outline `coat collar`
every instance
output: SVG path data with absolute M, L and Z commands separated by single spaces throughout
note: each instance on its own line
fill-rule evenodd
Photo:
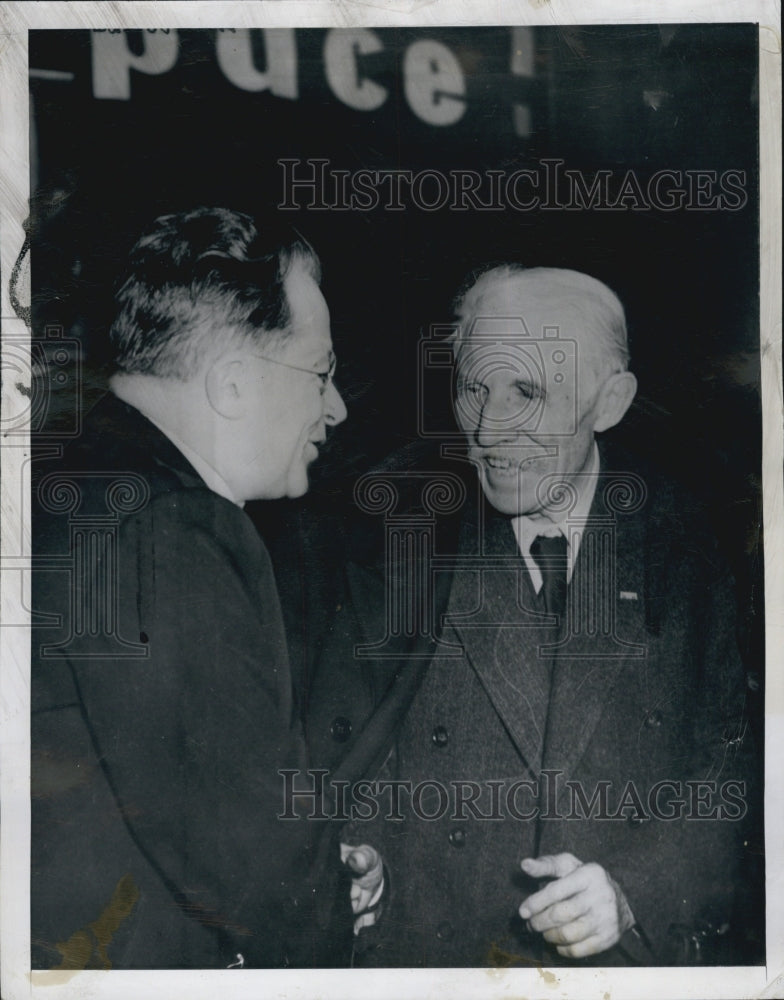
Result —
M 112 393 L 107 393 L 90 411 L 86 418 L 84 432 L 76 443 L 74 461 L 89 467 L 93 465 L 98 468 L 128 468 L 145 476 L 149 481 L 152 493 L 167 492 L 183 488 L 206 488 L 205 482 L 178 448 L 149 420 L 137 409 L 121 400 Z

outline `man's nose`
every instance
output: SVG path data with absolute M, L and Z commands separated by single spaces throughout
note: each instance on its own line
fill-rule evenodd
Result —
M 504 407 L 500 407 L 489 398 L 479 413 L 473 432 L 474 441 L 479 446 L 485 448 L 501 442 L 507 442 L 516 439 L 516 432 L 507 412 Z
M 326 423 L 332 426 L 335 426 L 343 422 L 347 416 L 347 410 L 344 402 L 334 382 L 330 382 L 325 393 L 324 414 Z

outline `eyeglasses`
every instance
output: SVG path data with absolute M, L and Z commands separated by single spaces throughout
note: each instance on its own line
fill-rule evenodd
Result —
M 321 380 L 322 392 L 326 390 L 333 380 L 336 369 L 336 357 L 333 355 L 330 361 L 328 371 L 317 371 L 312 369 L 294 365 L 277 360 L 266 356 L 258 355 L 253 356 L 279 366 L 317 376 Z

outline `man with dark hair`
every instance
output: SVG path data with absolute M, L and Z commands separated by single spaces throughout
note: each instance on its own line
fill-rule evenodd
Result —
M 337 841 L 325 824 L 280 820 L 285 808 L 278 771 L 308 764 L 275 581 L 267 551 L 243 507 L 248 500 L 301 496 L 308 489 L 308 470 L 328 432 L 347 415 L 333 378 L 335 366 L 327 306 L 319 288 L 319 263 L 312 249 L 299 239 L 272 244 L 248 216 L 224 209 L 199 209 L 158 219 L 134 246 L 117 294 L 111 337 L 117 355 L 110 393 L 87 415 L 80 435 L 54 462 L 42 451 L 34 478 L 34 614 L 32 686 L 32 965 L 38 968 L 147 968 L 312 966 L 345 964 L 351 940 L 350 886 Z M 373 853 L 361 851 L 347 860 L 360 875 L 373 866 Z
M 359 482 L 356 495 L 369 513 L 386 511 L 385 532 L 358 532 L 332 646 L 325 649 L 312 691 L 309 732 L 315 754 L 345 779 L 355 746 L 375 727 L 381 735 L 369 776 L 352 805 L 357 837 L 380 850 L 390 877 L 384 914 L 366 937 L 367 965 L 407 966 L 684 964 L 733 960 L 730 920 L 748 798 L 749 746 L 744 720 L 744 680 L 737 652 L 733 584 L 694 504 L 671 484 L 597 437 L 622 421 L 636 393 L 636 377 L 629 371 L 624 310 L 616 295 L 599 281 L 575 271 L 505 265 L 476 276 L 459 299 L 453 336 L 455 417 L 464 442 L 452 441 L 447 454 L 463 459 L 452 468 L 384 470 Z

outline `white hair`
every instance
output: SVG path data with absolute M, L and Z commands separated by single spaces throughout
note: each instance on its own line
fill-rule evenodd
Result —
M 507 315 L 524 317 L 526 301 L 535 297 L 538 301 L 549 300 L 554 306 L 567 305 L 586 321 L 583 329 L 593 333 L 596 349 L 586 353 L 586 358 L 596 377 L 601 380 L 616 372 L 626 371 L 629 363 L 628 339 L 624 308 L 618 296 L 606 285 L 594 278 L 574 270 L 542 267 L 526 268 L 511 263 L 488 268 L 470 280 L 455 300 L 455 312 L 460 324 L 453 337 L 454 350 L 458 351 L 462 340 L 467 338 L 476 319 L 498 316 L 498 302 L 489 303 L 491 299 L 497 299 L 500 285 L 506 282 L 507 288 L 503 300 Z M 538 331 L 531 331 L 535 337 Z

